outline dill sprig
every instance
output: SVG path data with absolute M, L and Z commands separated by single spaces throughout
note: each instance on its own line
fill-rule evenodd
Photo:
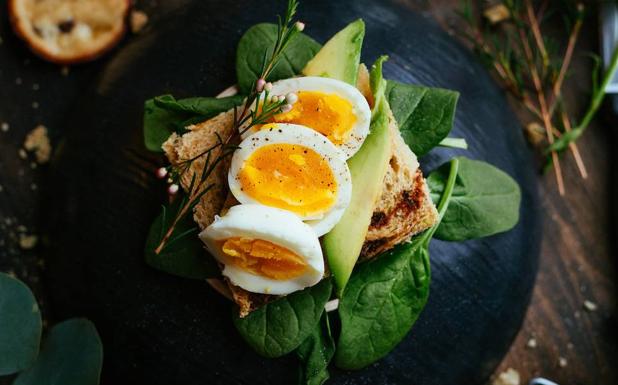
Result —
M 186 187 L 174 219 L 169 226 L 161 231 L 159 244 L 154 251 L 158 255 L 167 247 L 183 238 L 195 233 L 195 227 L 179 234 L 174 234 L 176 227 L 196 206 L 202 197 L 215 186 L 209 182 L 209 178 L 221 162 L 232 155 L 238 147 L 232 143 L 245 132 L 255 126 L 268 123 L 275 114 L 289 111 L 296 100 L 296 95 L 292 94 L 284 96 L 271 94 L 272 85 L 266 81 L 269 77 L 281 58 L 285 50 L 294 37 L 304 29 L 304 24 L 300 22 L 292 23 L 298 6 L 298 0 L 288 0 L 287 9 L 284 17 L 277 16 L 277 37 L 272 51 L 265 51 L 259 77 L 252 87 L 241 108 L 234 107 L 234 128 L 229 136 L 225 139 L 215 132 L 217 139 L 215 144 L 194 156 L 190 158 L 181 160 L 159 173 L 162 177 L 169 176 L 168 181 L 172 182 L 170 193 L 175 193 L 184 176 L 190 172 L 195 161 L 199 159 L 204 159 L 204 164 L 201 171 L 192 173 L 190 183 Z M 164 215 L 168 214 L 164 208 Z M 165 225 L 166 221 L 161 222 Z
M 582 178 L 587 178 L 587 172 L 576 142 L 592 120 L 602 101 L 607 83 L 618 65 L 618 49 L 614 54 L 610 65 L 600 81 L 597 66 L 593 72 L 593 89 L 589 108 L 580 121 L 576 123 L 563 97 L 562 90 L 571 65 L 575 48 L 586 14 L 583 2 L 573 1 L 561 2 L 559 8 L 553 9 L 549 0 L 534 3 L 530 0 L 503 0 L 484 10 L 481 17 L 480 1 L 467 0 L 461 13 L 468 26 L 467 37 L 482 60 L 494 73 L 508 92 L 520 102 L 530 114 L 532 121 L 528 125 L 527 132 L 542 148 L 548 163 L 554 170 L 560 195 L 564 195 L 565 191 L 559 155 L 567 149 L 572 153 Z M 542 32 L 543 24 L 551 15 L 563 17 L 568 38 L 565 43 L 555 41 Z M 600 61 L 594 56 L 595 63 Z

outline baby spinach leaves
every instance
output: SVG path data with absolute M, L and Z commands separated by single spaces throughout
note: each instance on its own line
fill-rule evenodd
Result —
M 329 322 L 328 313 L 324 312 L 320 321 L 316 326 L 313 331 L 301 344 L 296 351 L 301 363 L 298 383 L 304 385 L 322 385 L 329 377 L 328 366 L 335 352 L 335 342 L 332 336 Z
M 459 241 L 488 236 L 509 230 L 518 223 L 521 195 L 519 185 L 509 175 L 497 168 L 485 162 L 473 160 L 463 157 L 459 157 L 460 167 L 449 208 L 436 232 L 436 238 L 452 241 Z M 443 192 L 446 184 L 449 168 L 448 164 L 444 164 L 428 176 L 427 180 L 431 193 L 432 199 L 437 199 Z
M 276 24 L 262 23 L 250 27 L 241 38 L 238 45 L 236 57 L 236 70 L 238 85 L 242 94 L 248 94 L 252 86 L 257 80 L 263 65 L 264 59 L 272 52 L 277 36 L 277 28 Z M 319 50 L 321 45 L 303 33 L 298 33 L 289 43 L 284 52 L 282 57 L 267 80 L 272 81 L 293 77 L 300 73 L 307 63 Z
M 147 264 L 154 268 L 168 273 L 187 278 L 200 279 L 220 276 L 220 270 L 213 258 L 205 250 L 203 244 L 197 236 L 198 230 L 190 214 L 185 216 L 175 227 L 170 239 L 159 253 L 154 252 L 164 236 L 165 229 L 170 228 L 171 223 L 175 218 L 184 198 L 181 193 L 173 203 L 167 206 L 163 206 L 161 214 L 155 219 L 149 231 L 144 250 L 145 259 Z
M 254 350 L 265 357 L 278 357 L 289 353 L 295 349 L 308 337 L 313 333 L 324 311 L 324 306 L 329 299 L 332 291 L 332 284 L 330 279 L 325 279 L 316 285 L 278 299 L 263 306 L 252 312 L 248 316 L 241 318 L 235 313 L 234 318 L 234 323 L 241 335 Z
M 32 365 L 39 352 L 42 324 L 40 311 L 33 295 L 27 286 L 20 281 L 4 273 L 0 273 L 0 376 L 16 373 Z
M 70 319 L 54 326 L 50 331 L 43 344 L 41 352 L 37 360 L 33 366 L 19 375 L 13 385 L 98 385 L 102 369 L 103 351 L 101 340 L 93 323 L 85 319 Z
M 386 91 L 386 96 L 394 116 L 398 123 L 402 137 L 408 145 L 417 156 L 422 156 L 440 143 L 449 133 L 452 127 L 457 102 L 459 94 L 454 91 L 436 88 L 431 88 L 401 83 L 389 79 Z
M 204 97 L 196 97 L 177 100 L 172 95 L 162 95 L 146 101 L 144 108 L 143 126 L 145 147 L 151 151 L 162 152 L 161 146 L 169 137 L 173 132 L 182 133 L 187 125 L 198 123 L 213 117 L 218 114 L 229 110 L 242 103 L 244 97 L 238 96 L 234 96 L 222 98 Z
M 407 243 L 403 243 L 376 258 L 359 265 L 349 282 L 340 301 L 339 312 L 341 319 L 341 334 L 339 338 L 335 359 L 336 366 L 346 369 L 357 369 L 367 366 L 389 353 L 406 335 L 416 321 L 427 301 L 430 281 L 429 246 L 430 240 L 438 224 Z M 455 159 L 451 161 L 449 174 L 438 209 L 441 219 L 449 205 L 458 169 L 459 161 Z

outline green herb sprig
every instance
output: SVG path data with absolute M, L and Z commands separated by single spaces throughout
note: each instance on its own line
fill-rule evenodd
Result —
M 593 90 L 588 110 L 578 123 L 564 100 L 562 90 L 570 68 L 578 39 L 586 14 L 586 8 L 582 2 L 572 0 L 560 3 L 560 9 L 551 9 L 548 0 L 533 4 L 532 0 L 502 0 L 483 11 L 484 17 L 480 17 L 481 9 L 480 1 L 467 0 L 461 14 L 468 26 L 467 37 L 482 60 L 496 75 L 506 90 L 530 113 L 532 120 L 527 126 L 527 133 L 533 143 L 542 145 L 542 153 L 547 156 L 547 164 L 554 169 L 560 195 L 566 194 L 559 154 L 568 149 L 572 154 L 581 175 L 585 179 L 588 174 L 576 142 L 594 117 L 605 95 L 605 88 L 618 66 L 618 49 L 614 54 L 607 70 L 599 83 L 598 57 L 593 56 L 597 65 L 593 73 Z M 558 50 L 559 44 L 542 32 L 543 22 L 548 19 L 550 14 L 556 14 L 564 18 L 568 36 L 564 50 Z
M 195 156 L 191 158 L 182 160 L 176 164 L 158 171 L 158 177 L 168 177 L 171 184 L 168 190 L 171 195 L 175 194 L 179 189 L 178 185 L 185 174 L 190 171 L 193 163 L 197 160 L 205 157 L 204 166 L 199 174 L 194 171 L 175 217 L 167 229 L 162 228 L 159 242 L 153 252 L 158 255 L 163 252 L 166 247 L 194 233 L 196 229 L 190 229 L 179 234 L 174 234 L 176 228 L 186 215 L 192 211 L 203 196 L 215 186 L 209 182 L 209 178 L 220 163 L 233 154 L 238 147 L 233 144 L 235 140 L 254 126 L 266 123 L 276 114 L 289 111 L 297 98 L 296 94 L 280 95 L 271 95 L 272 84 L 266 81 L 273 70 L 281 59 L 286 48 L 296 35 L 304 29 L 304 24 L 300 22 L 292 23 L 298 6 L 297 0 L 288 0 L 287 9 L 283 19 L 278 15 L 277 34 L 275 44 L 271 52 L 265 52 L 263 59 L 259 78 L 253 85 L 241 108 L 234 107 L 234 124 L 232 132 L 225 140 L 218 133 L 216 143 Z

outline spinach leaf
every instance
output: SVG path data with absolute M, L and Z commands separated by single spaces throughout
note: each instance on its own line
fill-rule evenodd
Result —
M 176 216 L 184 198 L 178 197 L 170 206 L 163 206 L 162 212 L 154 221 L 150 228 L 145 245 L 144 251 L 146 263 L 153 268 L 175 275 L 187 278 L 202 279 L 220 276 L 220 271 L 213 257 L 206 252 L 202 243 L 197 236 L 198 230 L 190 214 L 186 215 L 176 226 L 166 246 L 157 254 L 155 250 Z
M 248 94 L 260 75 L 265 55 L 270 55 L 275 44 L 277 36 L 277 28 L 276 24 L 262 23 L 252 26 L 241 38 L 238 45 L 236 57 L 236 70 L 238 85 L 242 94 Z M 321 45 L 303 33 L 298 33 L 289 43 L 280 60 L 274 68 L 267 80 L 272 81 L 292 77 L 300 73 L 307 63 L 319 50 Z
M 243 100 L 242 96 L 232 96 L 223 98 L 203 97 L 198 97 L 176 100 L 172 95 L 162 95 L 146 101 L 144 108 L 144 140 L 146 148 L 152 151 L 158 152 L 162 151 L 161 146 L 173 132 L 182 133 L 187 125 L 198 123 L 213 117 L 222 112 L 227 111 L 241 104 Z
M 415 154 L 420 157 L 424 155 L 446 138 L 451 130 L 459 93 L 449 90 L 405 84 L 389 80 L 386 91 L 386 96 L 394 116 L 398 123 L 402 137 Z
M 43 344 L 41 352 L 34 366 L 23 372 L 18 376 L 13 385 L 98 385 L 102 368 L 103 350 L 100 338 L 92 322 L 84 319 L 70 319 L 54 326 L 50 331 Z
M 401 244 L 367 262 L 361 264 L 352 276 L 340 300 L 339 311 L 341 322 L 341 332 L 335 357 L 335 364 L 344 369 L 357 369 L 367 366 L 389 353 L 405 336 L 416 321 L 427 301 L 430 281 L 429 243 L 437 225 L 406 243 Z M 438 208 L 441 218 L 448 207 L 458 169 L 458 159 L 451 161 L 449 178 Z
M 280 298 L 257 309 L 244 318 L 240 318 L 236 313 L 234 317 L 234 324 L 242 336 L 253 349 L 260 354 L 267 357 L 276 357 L 284 355 L 296 349 L 314 330 L 324 310 L 324 306 L 329 299 L 332 289 L 331 279 L 326 279 L 316 285 Z
M 313 331 L 297 349 L 297 354 L 301 363 L 299 374 L 299 384 L 310 385 L 321 385 L 330 377 L 327 368 L 335 352 L 335 343 L 331 334 L 328 313 L 324 312 L 320 321 Z
M 516 225 L 519 220 L 519 214 L 521 195 L 519 185 L 509 175 L 497 168 L 485 162 L 473 160 L 463 157 L 459 157 L 460 167 L 449 208 L 436 233 L 436 238 L 452 241 L 459 241 L 488 236 L 509 230 Z M 436 199 L 443 192 L 448 172 L 448 164 L 445 164 L 430 174 L 427 180 L 431 193 L 432 198 Z
M 42 328 L 41 315 L 36 301 L 30 289 L 23 283 L 17 279 L 0 272 L 0 376 L 16 373 L 32 365 L 38 355 Z

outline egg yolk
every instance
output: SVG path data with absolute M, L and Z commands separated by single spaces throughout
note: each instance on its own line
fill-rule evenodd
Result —
M 273 279 L 278 280 L 285 280 L 294 278 L 303 274 L 307 269 L 307 264 L 305 260 L 287 248 L 278 245 L 265 240 L 239 237 L 226 239 L 222 246 L 222 251 L 229 256 L 232 264 L 246 271 Z
M 302 145 L 280 143 L 262 146 L 254 151 L 245 161 L 242 168 L 238 173 L 237 178 L 243 191 L 258 202 L 268 206 L 284 209 L 305 217 L 323 214 L 335 203 L 338 186 L 328 161 L 315 151 Z
M 347 100 L 335 94 L 330 94 L 313 91 L 301 91 L 297 93 L 298 99 L 289 112 L 275 115 L 272 120 L 279 123 L 289 123 L 303 125 L 313 129 L 328 137 L 330 141 L 337 145 L 340 145 L 346 142 L 356 121 L 356 117 L 354 113 L 352 104 Z

